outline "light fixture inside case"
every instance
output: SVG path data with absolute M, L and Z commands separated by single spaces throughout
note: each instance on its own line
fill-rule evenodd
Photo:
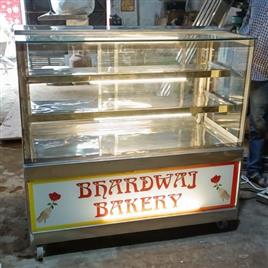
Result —
M 113 80 L 98 80 L 90 81 L 91 84 L 103 85 L 108 84 L 136 84 L 153 83 L 178 82 L 185 82 L 187 81 L 186 77 L 168 77 L 164 78 L 157 78 L 139 79 L 131 79 Z

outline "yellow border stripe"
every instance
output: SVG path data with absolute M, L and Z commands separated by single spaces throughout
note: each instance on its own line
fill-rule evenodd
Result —
M 30 214 L 31 226 L 32 230 L 36 230 L 38 229 L 36 225 L 36 218 L 34 204 L 34 198 L 33 187 L 33 183 L 28 183 L 28 190 L 29 198 L 28 203 L 29 201 Z

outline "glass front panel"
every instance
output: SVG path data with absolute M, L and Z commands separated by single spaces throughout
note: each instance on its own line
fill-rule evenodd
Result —
M 204 148 L 230 146 L 234 145 L 227 137 L 218 134 L 211 128 L 205 124 L 196 124 L 196 119 L 190 114 L 184 114 L 176 118 L 168 117 L 159 118 L 152 116 L 148 116 L 148 118 L 134 116 L 127 118 L 114 119 L 110 118 L 102 118 L 87 122 L 75 121 L 77 122 L 37 123 L 32 124 L 33 152 L 34 158 L 44 161 L 50 159 L 83 157 L 88 157 L 91 159 L 114 159 L 122 157 L 132 157 L 160 155 L 164 153 L 172 153 L 191 148 L 195 149 L 200 147 Z
M 109 159 L 170 154 L 193 148 L 197 149 L 240 146 L 242 141 L 243 123 L 247 93 L 245 89 L 246 79 L 249 74 L 248 69 L 249 54 L 252 49 L 252 41 L 239 36 L 220 32 L 207 34 L 209 33 L 196 30 L 194 35 L 185 34 L 181 36 L 173 32 L 161 32 L 163 37 L 152 31 L 145 37 L 144 33 L 112 33 L 109 40 L 100 40 L 106 37 L 97 32 L 94 40 L 87 41 L 94 36 L 91 32 L 85 42 L 79 42 L 74 38 L 72 42 L 66 42 L 65 37 L 60 41 L 48 42 L 49 36 L 36 36 L 35 42 L 31 39 L 23 45 L 27 56 L 25 75 L 28 85 L 29 102 L 28 117 L 28 134 L 25 142 L 29 147 L 29 154 L 24 157 L 31 161 L 51 161 L 57 159 L 77 158 L 85 157 L 91 159 Z M 68 38 L 74 37 L 69 33 Z M 45 41 L 41 42 L 42 37 Z

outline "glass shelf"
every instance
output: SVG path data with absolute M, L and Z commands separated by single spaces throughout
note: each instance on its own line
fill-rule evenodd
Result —
M 32 103 L 31 108 L 32 112 L 30 119 L 32 122 L 79 119 L 91 119 L 113 115 L 117 117 L 123 116 L 142 115 L 189 112 L 193 114 L 212 112 L 219 112 L 223 113 L 230 112 L 239 112 L 241 109 L 241 102 L 237 103 L 213 92 L 204 91 L 197 95 L 191 84 L 195 81 L 189 82 L 185 85 L 177 82 L 169 83 L 154 83 L 139 85 L 139 89 L 133 85 L 119 85 L 116 89 L 112 86 L 108 85 L 102 85 L 101 89 L 95 85 L 71 85 L 61 86 L 41 84 L 31 85 L 30 89 L 32 94 Z M 50 91 L 49 97 L 46 96 L 48 91 Z
M 132 119 L 130 118 L 118 120 L 108 119 L 97 120 L 90 122 L 74 122 L 36 123 L 32 124 L 32 138 L 34 155 L 34 159 L 42 161 L 45 159 L 51 161 L 54 159 L 60 159 L 76 157 L 86 157 L 92 160 L 116 159 L 122 157 L 136 157 L 148 155 L 161 155 L 191 148 L 191 149 L 227 146 L 233 146 L 237 145 L 233 141 L 223 134 L 217 133 L 207 124 L 197 124 L 195 118 L 190 115 L 186 115 L 176 118 L 168 117 L 162 118 Z
M 128 79 L 132 83 L 142 83 L 144 80 L 154 82 L 154 79 L 162 79 L 162 81 L 176 81 L 176 79 L 180 78 L 184 79 L 198 77 L 223 77 L 230 76 L 230 70 L 219 65 L 213 64 L 201 64 L 199 65 L 189 65 L 183 66 L 179 65 L 173 66 L 168 65 L 166 66 L 127 66 L 115 68 L 111 67 L 107 67 L 101 68 L 101 71 L 94 67 L 82 68 L 60 68 L 40 69 L 31 71 L 26 78 L 29 83 L 61 83 L 84 82 L 88 82 L 100 84 L 104 83 L 108 84 L 120 82 L 121 83 L 127 82 Z

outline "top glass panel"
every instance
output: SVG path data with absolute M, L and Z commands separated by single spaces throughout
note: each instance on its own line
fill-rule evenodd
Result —
M 108 30 L 98 30 L 88 27 L 42 26 L 20 26 L 15 29 L 16 38 L 16 42 L 21 43 L 60 42 L 60 43 L 71 42 L 106 42 L 113 41 L 111 42 L 149 41 L 151 42 L 156 41 L 200 41 L 223 40 L 247 40 L 252 38 L 223 31 L 215 30 L 215 28 L 195 29 L 185 29 L 177 28 L 157 27 L 149 29 L 118 28 L 107 31 Z

